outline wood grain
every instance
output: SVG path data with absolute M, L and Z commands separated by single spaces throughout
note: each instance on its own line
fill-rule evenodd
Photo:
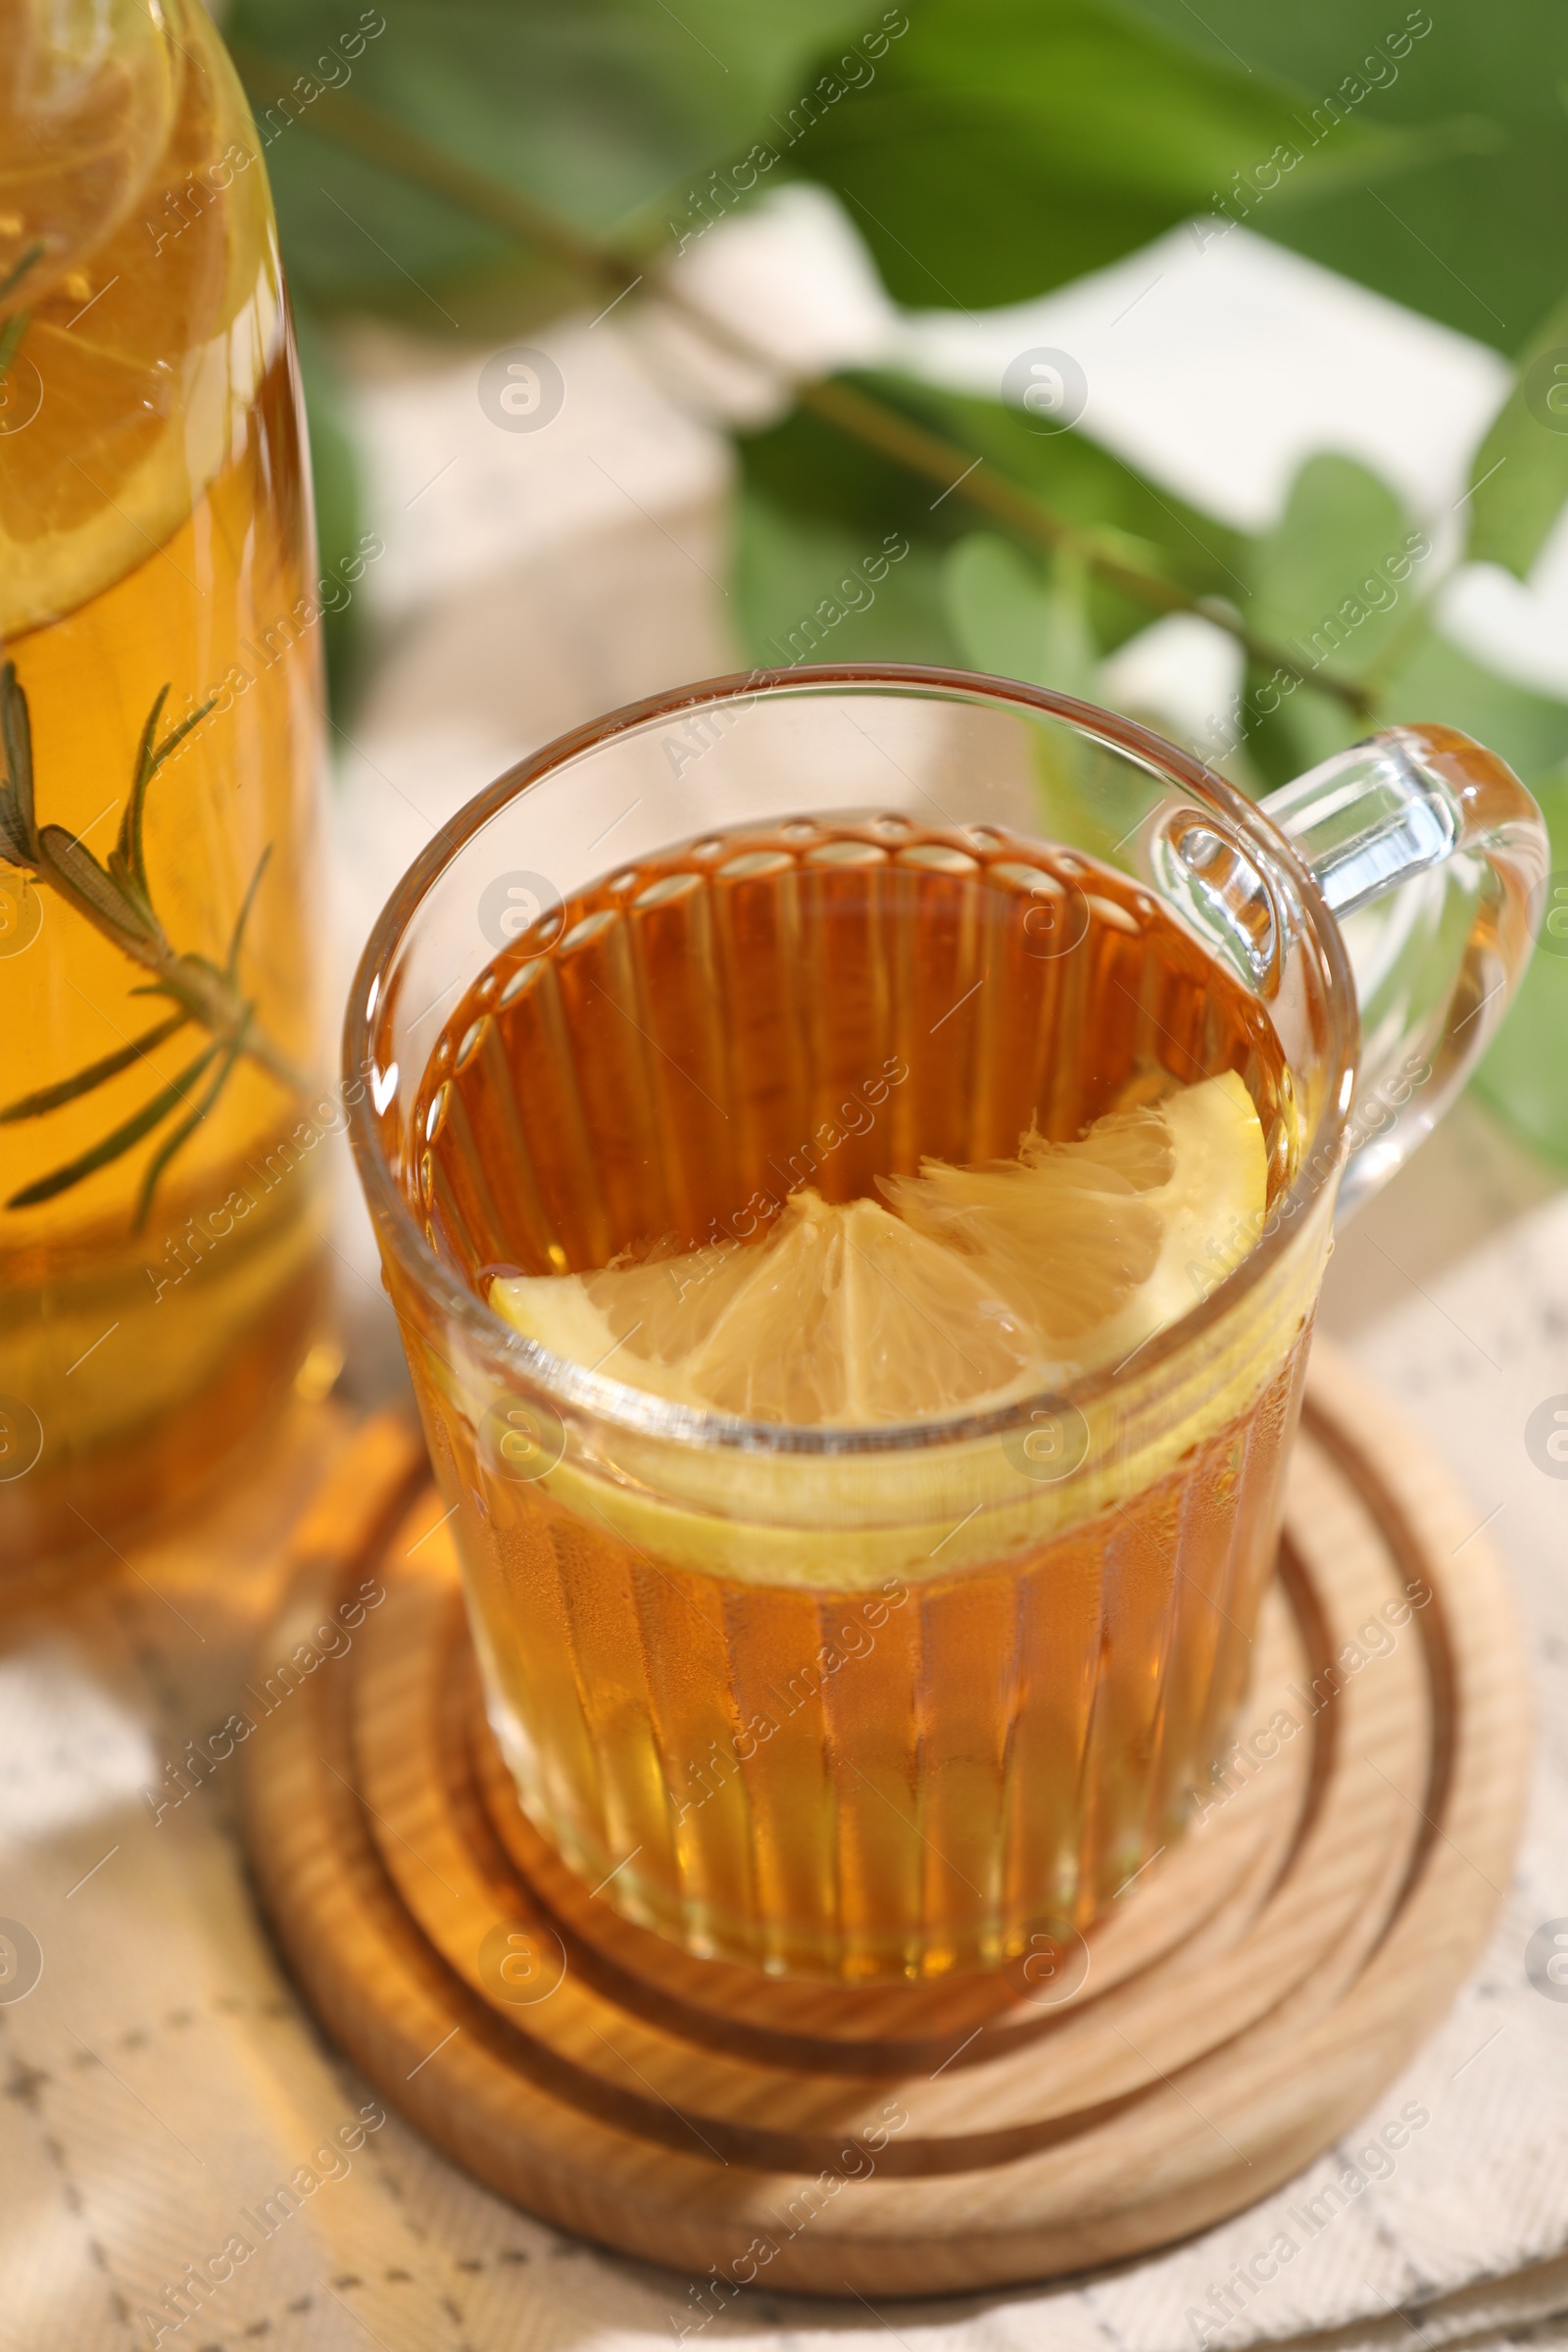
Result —
M 1527 1759 L 1525 1675 L 1503 1578 L 1470 1513 L 1400 1423 L 1319 1342 L 1291 1480 L 1280 1577 L 1265 1613 L 1237 1755 L 1186 1841 L 1148 1868 L 1055 1980 L 1032 1985 L 1019 1969 L 929 1986 L 843 1992 L 693 1959 L 622 1921 L 561 1866 L 524 1819 L 485 1724 L 441 1506 L 430 1488 L 385 1536 L 408 1474 L 407 1453 L 373 1430 L 313 1514 L 299 1581 L 264 1646 L 276 1659 L 368 1576 L 380 1592 L 344 1658 L 267 1723 L 247 1753 L 248 1829 L 258 1882 L 302 1983 L 328 2029 L 385 2094 L 468 2171 L 552 2221 L 638 2256 L 723 2278 L 819 2294 L 934 2294 L 1051 2276 L 1152 2247 L 1238 2210 L 1295 2173 L 1366 2111 L 1447 2004 L 1475 1959 L 1512 1867 Z

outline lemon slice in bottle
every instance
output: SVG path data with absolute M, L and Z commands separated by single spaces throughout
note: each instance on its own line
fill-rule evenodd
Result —
M 0 92 L 0 322 L 6 329 L 8 364 L 0 375 L 0 637 L 12 638 L 74 612 L 162 550 L 224 462 L 280 330 L 271 220 L 244 98 L 218 35 L 200 9 L 171 22 L 131 0 L 110 0 L 101 11 L 68 11 L 55 84 L 24 40 L 15 88 Z
M 993 1403 L 1120 1360 L 1191 1306 L 1245 1255 L 1261 1227 L 1266 1196 L 1265 1139 L 1242 1080 L 1229 1074 L 1174 1094 L 1152 1107 L 1107 1113 L 1076 1144 L 1049 1144 L 1031 1131 L 1014 1161 L 971 1168 L 925 1161 L 920 1174 L 882 1181 L 891 1209 L 868 1200 L 831 1205 L 810 1190 L 791 1197 L 764 1244 L 720 1243 L 683 1255 L 578 1275 L 496 1278 L 489 1298 L 499 1315 L 553 1353 L 680 1402 L 752 1419 L 805 1426 L 875 1427 Z

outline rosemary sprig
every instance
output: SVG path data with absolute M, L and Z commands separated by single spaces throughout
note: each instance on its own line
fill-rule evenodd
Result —
M 0 783 L 0 858 L 51 889 L 151 978 L 131 993 L 166 998 L 174 1007 L 162 1021 L 74 1074 L 0 1107 L 0 1126 L 46 1116 L 109 1082 L 193 1022 L 210 1040 L 178 1075 L 90 1148 L 11 1196 L 5 1206 L 17 1210 L 53 1199 L 130 1151 L 185 1106 L 149 1160 L 138 1195 L 131 1231 L 142 1230 L 160 1178 L 214 1106 L 241 1057 L 249 1058 L 290 1091 L 304 1092 L 308 1083 L 257 1025 L 257 1005 L 239 988 L 238 965 L 245 930 L 271 849 L 264 849 L 244 894 L 221 968 L 200 954 L 175 951 L 155 908 L 146 863 L 143 823 L 149 790 L 165 761 L 214 708 L 211 700 L 160 738 L 158 730 L 170 686 L 161 688 L 141 732 L 118 839 L 105 866 L 65 827 L 36 820 L 30 721 L 26 697 L 9 661 L 0 669 L 0 741 L 6 763 Z

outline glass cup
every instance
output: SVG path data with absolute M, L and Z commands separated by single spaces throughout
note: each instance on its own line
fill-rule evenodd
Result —
M 1441 1112 L 1488 1039 L 1526 961 L 1546 839 L 1531 797 L 1496 758 L 1443 726 L 1398 727 L 1344 753 L 1256 807 L 1188 755 L 1128 721 L 1058 695 L 962 672 L 850 665 L 732 677 L 650 700 L 561 738 L 481 793 L 428 847 L 386 906 L 355 978 L 343 1052 L 354 1146 L 459 1554 L 491 1720 L 531 1823 L 606 1903 L 697 1954 L 852 1985 L 1000 1966 L 1085 1928 L 1183 1823 L 1243 1697 L 1334 1209 L 1388 1176 Z M 925 1148 L 961 1161 L 1017 1148 L 976 1105 L 1020 1036 L 1046 1038 L 1053 1069 L 1082 1069 L 1113 1028 L 1146 1094 L 1237 1067 L 1264 1108 L 1270 1200 L 1254 1230 L 1213 1236 L 1189 1271 L 1192 1302 L 1123 1363 L 1014 1400 L 877 1427 L 797 1426 L 679 1404 L 521 1338 L 480 1295 L 499 1257 L 539 1273 L 598 1266 L 638 1228 L 641 1191 L 738 1236 L 807 1179 L 845 1199 Z M 892 960 L 853 1042 L 809 921 L 768 958 L 756 876 L 785 870 L 800 906 L 891 923 L 921 861 L 987 924 L 950 923 Z M 1138 1004 L 1143 928 L 1173 926 L 1224 974 L 1241 1028 L 1222 1036 L 1208 990 Z M 685 841 L 689 880 L 642 888 L 637 863 Z M 765 857 L 731 838 L 765 827 Z M 568 902 L 604 881 L 588 918 Z

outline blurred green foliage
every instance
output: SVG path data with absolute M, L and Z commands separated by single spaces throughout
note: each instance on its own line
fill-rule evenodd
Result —
M 1200 12 L 1183 0 L 1130 0 L 1139 15 L 1231 65 L 1282 75 L 1319 100 L 1357 79 L 1367 94 L 1354 104 L 1354 122 L 1369 128 L 1427 132 L 1446 122 L 1460 135 L 1391 184 L 1351 184 L 1291 214 L 1266 206 L 1255 224 L 1263 233 L 1435 318 L 1515 355 L 1563 292 L 1564 262 L 1553 227 L 1568 215 L 1568 123 L 1562 93 L 1568 78 L 1568 14 L 1552 0 L 1488 0 L 1486 5 L 1409 8 L 1406 0 L 1316 0 L 1304 7 L 1272 6 L 1268 0 L 1204 0 Z M 1390 37 L 1421 18 L 1431 26 L 1399 57 Z
M 1472 478 L 1487 485 L 1482 505 L 1471 526 L 1469 552 L 1475 560 L 1496 562 L 1524 578 L 1537 559 L 1568 495 L 1568 297 L 1558 302 L 1519 354 L 1517 380 L 1477 454 Z
M 317 305 L 390 310 L 424 331 L 441 332 L 446 313 L 466 326 L 544 316 L 574 291 L 554 267 L 388 166 L 349 154 L 320 130 L 309 82 L 337 87 L 590 232 L 662 235 L 667 205 L 679 205 L 684 187 L 748 148 L 809 83 L 818 52 L 855 35 L 866 12 L 835 0 L 682 0 L 679 13 L 645 0 L 398 0 L 394 10 L 341 11 L 347 44 L 320 0 L 236 0 L 223 16 L 223 32 L 246 70 L 254 52 L 283 67 L 270 91 L 250 75 L 295 295 Z
M 1546 1153 L 1568 1166 L 1568 1079 L 1564 1047 L 1568 1037 L 1568 773 L 1536 778 L 1534 787 L 1550 830 L 1552 867 L 1538 949 L 1515 1003 L 1473 1082 L 1493 1107 Z
M 635 269 L 652 289 L 662 264 L 757 187 L 809 178 L 838 195 L 897 303 L 972 310 L 1023 300 L 1129 253 L 1186 219 L 1219 213 L 1517 358 L 1518 382 L 1483 440 L 1444 570 L 1470 555 L 1527 576 L 1568 498 L 1568 438 L 1546 397 L 1568 329 L 1555 224 L 1568 205 L 1568 16 L 1537 0 L 1434 14 L 1396 0 L 1322 0 L 1306 11 L 1258 0 L 914 0 L 881 10 L 819 0 L 406 0 L 331 31 L 318 0 L 233 0 L 223 22 L 256 104 L 301 324 L 323 547 L 355 536 L 355 472 L 318 319 L 349 311 L 388 313 L 427 333 L 495 338 L 604 295 Z M 734 597 L 752 656 L 762 661 L 889 657 L 982 666 L 1102 698 L 1102 662 L 1167 604 L 1208 599 L 1250 642 L 1234 738 L 1202 747 L 1257 791 L 1387 719 L 1446 719 L 1494 744 L 1549 801 L 1568 868 L 1568 705 L 1506 679 L 1449 641 L 1441 616 L 1439 559 L 1393 488 L 1330 451 L 1302 466 L 1277 526 L 1253 540 L 1185 503 L 1074 430 L 1042 433 L 1017 407 L 885 376 L 851 384 L 953 449 L 953 494 L 806 406 L 738 441 Z M 1487 1067 L 1485 1089 L 1537 1141 L 1568 1158 L 1568 962 L 1544 956 Z M 956 479 L 970 459 L 1053 511 L 1050 529 L 976 511 Z M 1269 704 L 1280 653 L 1300 677 Z M 529 229 L 519 205 L 542 208 L 560 231 Z M 340 634 L 331 655 L 339 687 L 352 650 Z
M 873 82 L 824 118 L 797 168 L 836 188 L 854 211 L 894 299 L 910 305 L 983 308 L 1023 300 L 1116 259 L 1207 207 L 1234 168 L 1259 163 L 1299 132 L 1300 92 L 1144 24 L 1128 11 L 1084 0 L 915 0 L 907 33 L 891 46 Z M 1333 150 L 1307 161 L 1300 187 L 1348 172 L 1361 177 L 1395 169 L 1418 148 L 1407 135 L 1350 122 Z M 1294 175 L 1283 201 L 1300 200 Z
M 359 466 L 328 348 L 311 312 L 301 309 L 296 312 L 296 338 L 306 401 L 320 575 L 341 574 L 339 567 L 357 553 L 362 506 Z M 329 692 L 336 703 L 344 701 L 351 690 L 357 647 L 355 603 L 326 606 L 322 624 Z

